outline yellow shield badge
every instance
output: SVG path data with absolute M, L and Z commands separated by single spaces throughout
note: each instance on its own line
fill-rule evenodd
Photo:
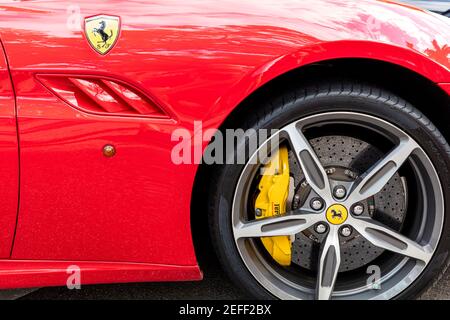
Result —
M 85 31 L 86 37 L 89 43 L 94 50 L 100 54 L 104 55 L 110 51 L 115 45 L 119 37 L 120 29 L 120 18 L 116 16 L 101 15 L 85 18 Z

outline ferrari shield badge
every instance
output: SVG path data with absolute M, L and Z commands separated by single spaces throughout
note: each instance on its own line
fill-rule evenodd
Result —
M 120 18 L 116 16 L 100 15 L 85 18 L 85 25 L 84 23 L 86 37 L 89 43 L 94 50 L 100 54 L 103 55 L 107 54 L 115 45 L 119 37 L 120 31 Z

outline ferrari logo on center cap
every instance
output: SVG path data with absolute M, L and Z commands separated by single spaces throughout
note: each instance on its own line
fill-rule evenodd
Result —
M 116 16 L 100 15 L 95 16 L 86 18 L 84 24 L 86 37 L 89 43 L 94 50 L 99 54 L 104 55 L 110 51 L 115 45 L 119 37 L 120 29 L 120 18 Z
M 345 206 L 338 204 L 336 204 L 331 206 L 327 209 L 326 216 L 328 222 L 334 225 L 339 225 L 343 223 L 347 220 L 348 215 L 348 211 Z

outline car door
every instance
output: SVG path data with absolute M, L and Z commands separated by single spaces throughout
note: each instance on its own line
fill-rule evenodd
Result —
M 161 34 L 149 34 L 148 20 L 140 18 L 146 3 L 135 1 L 96 2 L 82 0 L 74 4 L 67 1 L 26 1 L 2 5 L 0 23 L 17 97 L 21 171 L 21 191 L 17 230 L 12 259 L 88 261 L 112 261 L 141 262 L 176 265 L 196 265 L 192 246 L 189 213 L 189 198 L 176 196 L 181 185 L 191 188 L 192 174 L 185 173 L 171 161 L 171 132 L 180 125 L 180 120 L 170 106 L 154 97 L 152 90 L 157 87 L 166 90 L 168 84 L 160 77 L 172 66 L 146 57 L 155 50 Z M 1 166 L 0 178 L 6 174 L 6 167 Z M 83 26 L 94 22 L 88 33 Z M 5 115 L 11 117 L 12 104 Z M 8 140 L 13 157 L 13 142 Z M 102 20 L 107 22 L 106 28 L 102 29 Z M 109 22 L 116 27 L 109 30 Z M 12 190 L 18 189 L 11 182 Z M 12 134 L 14 127 L 7 131 Z
M 8 69 L 7 61 L 0 42 L 0 155 L 0 194 L 1 198 L 0 207 L 0 258 L 2 259 L 10 257 L 16 224 L 16 220 L 18 207 L 18 193 L 19 189 L 18 182 L 19 173 L 18 154 L 18 144 L 16 128 L 15 105 L 14 93 Z

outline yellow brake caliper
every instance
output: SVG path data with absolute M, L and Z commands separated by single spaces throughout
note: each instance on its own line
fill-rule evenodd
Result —
M 260 191 L 255 203 L 255 208 L 259 214 L 256 219 L 265 218 L 275 216 L 283 216 L 286 212 L 286 201 L 288 197 L 290 177 L 289 172 L 288 151 L 286 147 L 281 147 L 271 158 L 269 163 L 264 166 L 263 171 L 264 173 L 258 187 Z M 290 265 L 291 261 L 291 245 L 290 236 L 276 236 L 272 237 L 262 237 L 261 240 L 266 249 L 277 263 L 284 266 Z

